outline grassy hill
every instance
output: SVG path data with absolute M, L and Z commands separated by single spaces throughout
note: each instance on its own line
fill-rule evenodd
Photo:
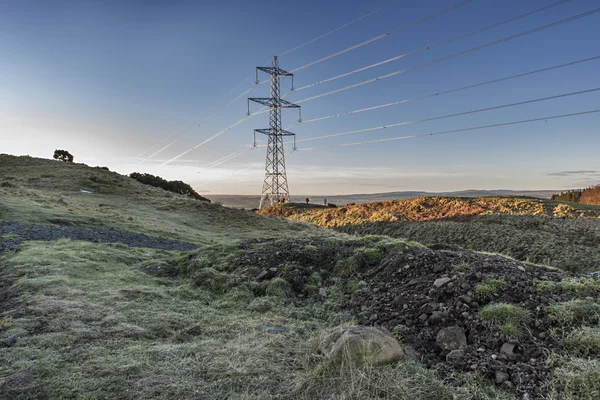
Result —
M 308 224 L 233 210 L 166 192 L 103 169 L 34 158 L 1 155 L 0 160 L 0 227 L 7 227 L 0 241 L 20 243 L 15 249 L 0 250 L 0 398 L 173 399 L 510 399 L 517 398 L 594 399 L 600 392 L 600 346 L 597 339 L 600 285 L 590 279 L 493 255 L 430 249 L 414 242 L 383 236 L 354 237 Z M 381 367 L 334 365 L 320 349 L 333 336 L 351 324 L 386 326 L 403 345 L 406 355 L 403 361 Z M 465 330 L 469 342 L 460 356 L 451 359 L 435 344 L 438 330 L 455 325 Z M 184 242 L 197 248 L 187 252 L 155 247 L 159 238 Z M 56 239 L 67 228 L 87 232 L 83 239 Z M 516 345 L 510 357 L 498 350 L 506 342 Z M 135 237 L 130 247 L 119 238 Z M 102 242 L 92 238 L 102 232 Z
M 573 271 L 600 271 L 600 207 L 529 198 L 507 197 L 456 198 L 450 197 L 420 197 L 414 199 L 350 205 L 337 208 L 315 207 L 292 204 L 261 209 L 260 214 L 281 216 L 289 219 L 314 223 L 319 226 L 353 234 L 380 234 L 417 241 L 428 245 L 500 253 L 524 261 L 543 264 Z

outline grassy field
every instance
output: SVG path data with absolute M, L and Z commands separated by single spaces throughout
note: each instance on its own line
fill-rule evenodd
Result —
M 198 243 L 198 250 L 186 253 L 113 244 L 63 240 L 47 242 L 24 242 L 17 251 L 3 254 L 0 263 L 0 311 L 0 338 L 17 335 L 16 344 L 0 348 L 0 398 L 45 399 L 292 399 L 514 399 L 517 394 L 473 373 L 450 375 L 424 366 L 417 357 L 382 367 L 334 369 L 317 349 L 323 338 L 357 321 L 347 317 L 347 297 L 354 291 L 368 290 L 368 283 L 355 279 L 357 270 L 381 261 L 385 254 L 402 254 L 409 259 L 424 248 L 413 242 L 385 237 L 353 237 L 304 223 L 271 218 L 200 202 L 147 186 L 102 169 L 47 160 L 2 155 L 0 159 L 0 222 L 70 225 L 111 228 Z M 545 393 L 548 399 L 591 399 L 599 393 L 600 368 L 594 358 L 588 360 L 594 337 L 583 324 L 580 331 L 573 331 L 567 339 L 575 353 L 557 362 Z M 280 277 L 260 282 L 256 276 L 274 262 L 280 271 Z M 327 286 L 326 301 L 316 302 L 313 295 L 321 283 Z M 302 265 L 311 265 L 306 275 L 295 275 Z M 284 333 L 270 333 L 268 327 L 283 327 Z M 552 282 L 543 287 L 558 291 Z M 81 193 L 80 189 L 93 190 L 93 194 Z
M 276 206 L 264 210 L 260 213 L 282 216 L 292 220 L 311 222 L 322 227 L 334 228 L 342 232 L 354 234 L 380 234 L 417 241 L 427 245 L 438 245 L 462 248 L 472 250 L 499 253 L 523 261 L 554 266 L 566 270 L 582 272 L 600 270 L 600 207 L 556 202 L 547 200 L 519 198 L 423 198 L 348 206 L 340 208 L 314 208 L 294 205 Z

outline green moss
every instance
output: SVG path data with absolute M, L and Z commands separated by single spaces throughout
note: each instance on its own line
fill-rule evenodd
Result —
M 477 284 L 474 289 L 474 294 L 476 298 L 483 299 L 490 299 L 499 294 L 505 289 L 506 285 L 506 281 L 502 280 L 494 279 Z
M 469 265 L 468 263 L 460 263 L 462 264 L 455 265 L 453 268 L 454 271 L 459 273 L 468 270 L 470 266 Z
M 280 298 L 287 298 L 292 296 L 291 290 L 291 286 L 289 282 L 282 278 L 276 277 L 267 282 L 265 293 L 269 296 Z
M 496 329 L 508 337 L 517 338 L 521 336 L 526 325 L 530 319 L 530 315 L 529 311 L 521 307 L 515 305 L 504 303 L 497 303 L 495 304 L 490 304 L 481 309 L 479 313 L 479 318 L 491 328 Z
M 551 293 L 555 292 L 560 288 L 559 283 L 553 281 L 541 280 L 534 280 L 534 284 L 535 286 L 537 291 L 543 293 Z
M 355 260 L 352 258 L 348 258 L 346 259 L 342 259 L 337 262 L 334 267 L 333 272 L 334 275 L 341 278 L 349 278 L 355 274 L 359 270 Z

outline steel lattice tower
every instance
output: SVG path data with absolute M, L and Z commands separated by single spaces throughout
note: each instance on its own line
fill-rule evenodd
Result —
M 293 149 L 296 149 L 295 142 L 295 134 L 282 129 L 281 108 L 298 108 L 299 112 L 298 121 L 301 122 L 300 113 L 300 106 L 281 99 L 280 94 L 280 76 L 288 76 L 292 77 L 292 91 L 293 89 L 293 74 L 284 70 L 279 67 L 277 56 L 273 56 L 271 67 L 256 67 L 256 84 L 258 84 L 258 70 L 271 74 L 270 83 L 270 98 L 248 98 L 248 115 L 250 115 L 250 101 L 261 104 L 270 108 L 270 125 L 268 129 L 254 129 L 254 147 L 256 147 L 256 132 L 268 135 L 268 141 L 265 168 L 265 176 L 263 184 L 259 208 L 262 208 L 264 204 L 271 205 L 276 204 L 282 199 L 287 202 L 289 201 L 289 192 L 285 166 L 284 147 L 283 136 L 292 136 L 294 139 L 294 144 Z

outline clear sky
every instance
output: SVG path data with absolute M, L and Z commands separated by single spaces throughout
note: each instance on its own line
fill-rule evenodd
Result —
M 207 121 L 208 117 L 253 86 L 254 68 L 293 48 L 382 7 L 378 12 L 280 57 L 280 67 L 292 70 L 448 8 L 461 0 L 308 0 L 289 2 L 271 0 L 171 1 L 0 0 L 0 152 L 50 158 L 55 148 L 70 150 L 77 162 L 105 166 L 122 173 L 147 172 L 190 183 L 200 192 L 209 194 L 259 194 L 263 177 L 265 148 L 244 151 L 252 142 L 253 128 L 268 128 L 268 114 L 253 115 L 232 129 L 174 161 L 167 162 L 246 116 L 246 97 L 268 97 L 268 85 L 261 85 Z M 290 194 L 338 194 L 414 190 L 441 191 L 472 189 L 562 189 L 600 183 L 600 113 L 396 141 L 286 153 Z M 344 91 L 301 103 L 303 120 L 308 120 L 453 89 L 600 55 L 600 12 L 557 26 Z M 591 89 L 600 88 L 600 59 L 567 67 L 366 112 L 301 124 L 290 129 L 301 139 L 435 117 Z M 475 0 L 453 10 L 294 73 L 297 88 L 438 43 L 554 3 L 559 0 Z M 572 0 L 527 17 L 336 80 L 291 93 L 285 99 L 294 102 L 443 57 L 598 8 L 598 0 Z M 298 150 L 442 131 L 600 109 L 600 91 L 439 120 L 298 143 Z M 294 125 L 297 113 L 293 110 L 283 110 L 283 127 Z M 213 167 L 206 166 L 238 150 L 239 156 Z M 290 87 L 289 79 L 281 78 L 284 94 Z M 173 142 L 167 149 L 147 159 L 151 154 Z

